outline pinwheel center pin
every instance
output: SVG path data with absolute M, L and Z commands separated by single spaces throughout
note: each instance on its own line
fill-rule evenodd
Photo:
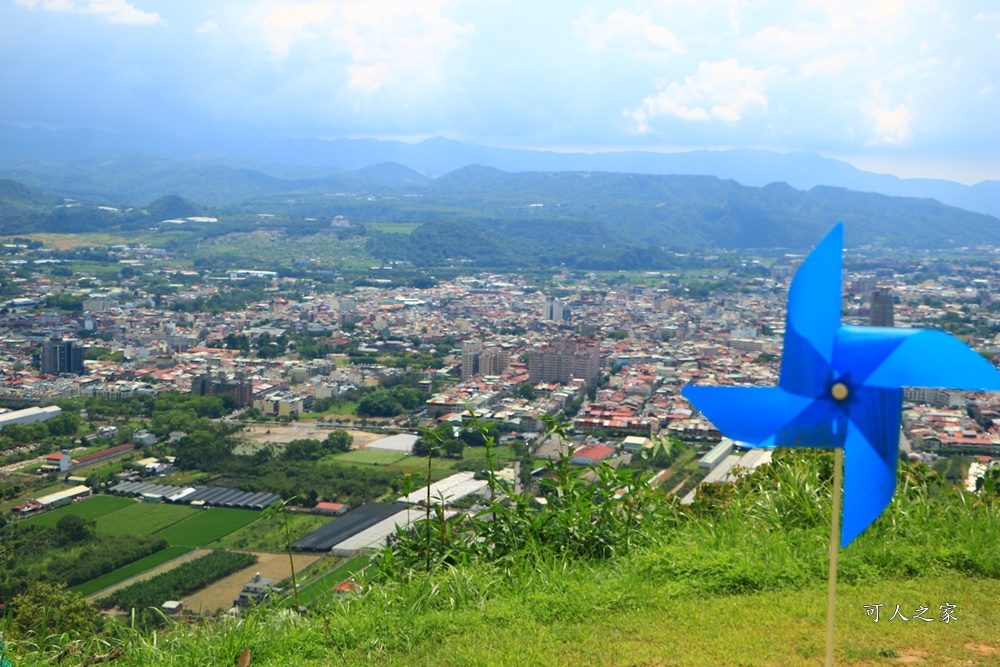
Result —
M 849 393 L 847 385 L 841 382 L 837 382 L 831 386 L 831 394 L 834 399 L 838 401 L 843 401 L 848 397 Z

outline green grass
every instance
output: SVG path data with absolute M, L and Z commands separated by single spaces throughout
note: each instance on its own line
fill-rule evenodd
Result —
M 38 516 L 24 520 L 25 525 L 39 525 L 53 528 L 61 517 L 71 514 L 74 514 L 85 520 L 99 520 L 106 516 L 111 515 L 131 506 L 137 506 L 136 502 L 128 498 L 104 495 L 97 495 L 44 513 Z
M 372 222 L 367 224 L 367 226 L 377 231 L 385 233 L 408 234 L 412 233 L 413 230 L 420 226 L 420 223 L 398 223 Z
M 348 664 L 417 665 L 668 665 L 682 667 L 734 665 L 814 666 L 822 663 L 825 643 L 825 589 L 818 584 L 801 591 L 781 591 L 742 596 L 675 597 L 669 589 L 640 579 L 620 579 L 612 574 L 602 585 L 564 579 L 565 590 L 546 588 L 520 596 L 505 596 L 490 603 L 449 610 L 445 590 L 429 610 L 380 638 L 386 650 L 368 651 L 354 642 L 349 643 Z M 986 643 L 997 649 L 1000 614 L 990 598 L 1000 592 L 1000 582 L 991 581 L 982 589 L 971 579 L 920 580 L 920 582 L 888 581 L 875 586 L 843 587 L 838 591 L 838 618 L 835 651 L 838 665 L 871 666 L 903 664 L 887 655 L 925 659 L 917 664 L 997 664 L 997 653 L 983 654 L 969 648 L 969 643 Z M 879 601 L 936 607 L 947 599 L 968 612 L 965 623 L 873 623 L 864 613 L 864 605 Z M 385 621 L 387 625 L 403 620 L 402 615 Z M 329 632 L 346 628 L 338 623 Z
M 158 483 L 167 484 L 177 486 L 193 486 L 203 484 L 208 480 L 212 478 L 214 474 L 195 470 L 176 470 L 170 473 Z
M 279 516 L 268 518 L 260 517 L 210 545 L 214 548 L 225 548 L 246 549 L 258 551 L 282 551 L 286 549 L 286 540 L 283 517 Z M 301 513 L 288 513 L 289 531 L 293 541 L 331 521 L 331 517 Z
M 371 559 L 367 556 L 358 556 L 348 561 L 317 580 L 300 591 L 300 601 L 304 604 L 309 604 L 323 596 L 330 597 L 334 586 L 350 578 L 369 565 Z
M 192 547 L 182 546 L 170 546 L 158 552 L 77 586 L 73 587 L 72 590 L 83 595 L 90 595 L 169 561 L 192 551 Z
M 199 510 L 182 505 L 176 505 L 160 503 L 138 503 L 132 502 L 130 506 L 98 518 L 95 532 L 113 535 L 147 535 L 155 533 L 192 516 Z
M 338 405 L 334 405 L 321 412 L 304 413 L 300 415 L 300 420 L 307 420 L 327 417 L 331 415 L 352 415 L 356 414 L 358 402 L 348 402 Z M 343 365 L 339 363 L 338 359 L 338 366 L 344 365 L 348 365 L 349 361 L 347 359 Z
M 211 508 L 202 510 L 192 510 L 195 514 L 189 518 L 164 530 L 160 534 L 168 540 L 172 545 L 205 546 L 239 529 L 260 517 L 260 512 L 249 510 L 226 508 Z
M 399 462 L 408 456 L 405 453 L 362 449 L 363 450 L 354 450 L 332 456 L 328 460 L 339 463 L 356 463 L 372 465 L 390 465 Z
M 324 460 L 324 463 L 332 463 L 350 465 L 375 465 L 400 475 L 409 474 L 425 477 L 427 469 L 427 458 L 408 455 L 399 455 L 389 452 L 378 452 L 374 450 L 357 450 L 343 454 L 339 454 Z M 437 481 L 463 469 L 482 470 L 486 468 L 485 449 L 466 447 L 464 459 L 456 459 L 436 456 L 432 462 L 432 480 Z M 510 446 L 499 446 L 494 448 L 496 456 L 495 467 L 499 470 L 516 458 Z M 396 458 L 390 463 L 389 456 Z
M 818 582 L 800 588 L 743 595 L 698 595 L 681 593 L 667 581 L 636 567 L 642 558 L 610 564 L 561 567 L 554 563 L 533 572 L 526 568 L 507 578 L 461 569 L 392 586 L 343 604 L 314 605 L 306 618 L 259 609 L 239 623 L 182 624 L 133 637 L 118 667 L 186 667 L 191 664 L 234 665 L 244 647 L 249 647 L 254 667 L 353 665 L 385 667 L 429 667 L 513 665 L 695 667 L 741 666 L 814 667 L 822 664 L 825 644 L 826 586 Z M 838 586 L 835 650 L 837 667 L 892 667 L 907 664 L 930 666 L 1000 665 L 1000 580 L 954 576 L 886 580 L 871 584 Z M 946 601 L 957 605 L 958 621 L 920 623 L 882 620 L 873 624 L 863 605 L 875 603 L 930 606 L 934 611 Z M 18 667 L 45 667 L 50 654 L 23 651 L 11 657 Z

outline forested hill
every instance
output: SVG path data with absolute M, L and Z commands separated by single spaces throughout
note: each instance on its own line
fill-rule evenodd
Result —
M 470 208 L 478 202 L 479 213 L 486 218 L 583 220 L 607 224 L 610 240 L 683 247 L 806 247 L 816 242 L 835 221 L 845 221 L 848 245 L 874 245 L 936 248 L 981 243 L 996 244 L 1000 237 L 1000 219 L 947 206 L 931 199 L 902 198 L 819 186 L 803 192 L 780 182 L 759 188 L 706 176 L 667 176 L 589 172 L 537 172 L 507 173 L 490 168 L 470 166 L 439 178 L 425 189 L 438 200 Z
M 516 267 L 553 263 L 600 268 L 639 264 L 649 268 L 667 268 L 674 253 L 694 249 L 782 248 L 804 249 L 817 242 L 836 221 L 844 221 L 848 247 L 942 249 L 981 245 L 1000 246 L 1000 219 L 951 207 L 932 199 L 904 198 L 819 186 L 803 192 L 780 182 L 755 188 L 709 176 L 673 176 L 595 172 L 505 172 L 488 167 L 468 166 L 433 180 L 394 163 L 312 179 L 284 179 L 243 169 L 198 166 L 134 156 L 111 161 L 87 175 L 50 164 L 46 173 L 34 171 L 28 187 L 8 180 L 0 188 L 0 233 L 91 231 L 125 232 L 148 228 L 167 218 L 199 215 L 219 218 L 212 235 L 263 225 L 258 214 L 267 213 L 272 224 L 307 234 L 339 215 L 369 228 L 371 252 L 382 259 L 407 259 L 423 267 L 462 258 L 481 266 Z M 381 233 L 379 223 L 406 223 L 411 235 Z M 65 198 L 79 199 L 66 207 Z

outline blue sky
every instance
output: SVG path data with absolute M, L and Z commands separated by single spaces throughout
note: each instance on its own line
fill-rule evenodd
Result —
M 863 168 L 909 176 L 933 176 L 968 182 L 1000 178 L 1000 5 L 995 2 L 908 0 L 667 0 L 640 2 L 430 0 L 290 1 L 0 0 L 0 122 L 51 127 L 123 128 L 168 133 L 204 130 L 284 136 L 422 138 L 435 135 L 496 146 L 590 151 L 631 148 L 651 150 L 745 147 L 811 151 L 848 160 Z

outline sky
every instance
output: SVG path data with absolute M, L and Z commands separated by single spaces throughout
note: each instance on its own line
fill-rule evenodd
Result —
M 929 176 L 971 183 L 1000 176 L 1000 2 L 959 0 L 666 0 L 595 2 L 584 0 L 321 0 L 302 2 L 271 0 L 0 0 L 0 122 L 54 128 L 81 127 L 171 134 L 207 131 L 271 136 L 421 139 L 436 136 L 494 146 L 593 151 L 632 149 L 664 151 L 745 147 L 814 152 L 844 159 L 866 169 L 905 176 Z

